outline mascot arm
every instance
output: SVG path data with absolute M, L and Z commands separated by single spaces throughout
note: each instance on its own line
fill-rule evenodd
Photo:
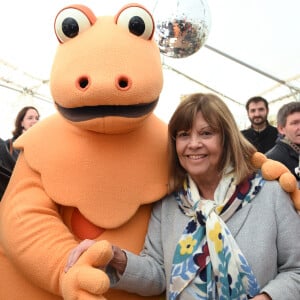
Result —
M 84 290 L 94 292 L 98 294 L 104 293 L 109 287 L 108 279 L 105 273 L 100 270 L 93 267 L 95 265 L 106 265 L 110 259 L 111 251 L 111 247 L 106 244 L 98 246 L 98 256 L 95 256 L 94 252 L 87 252 L 82 256 L 83 260 L 78 261 L 74 266 L 72 272 L 64 273 L 64 269 L 69 253 L 78 243 L 63 222 L 59 213 L 58 207 L 47 195 L 43 189 L 39 174 L 32 170 L 27 164 L 21 152 L 17 163 L 6 194 L 1 204 L 0 227 L 0 234 L 4 251 L 19 271 L 23 273 L 27 278 L 30 281 L 54 294 L 60 295 L 64 293 L 66 299 L 104 299 L 102 298 L 88 298 L 72 297 L 79 294 L 79 290 Z M 93 283 L 98 285 L 95 291 Z M 96 282 L 91 279 L 96 277 Z M 102 281 L 102 285 L 98 284 Z
M 261 168 L 263 178 L 267 180 L 278 180 L 281 186 L 285 191 L 289 193 L 292 200 L 296 209 L 296 210 L 300 211 L 300 191 L 297 186 L 297 182 L 296 179 L 286 166 L 281 163 L 281 162 L 269 159 L 262 153 L 256 152 L 253 156 L 251 160 L 252 164 L 257 168 Z

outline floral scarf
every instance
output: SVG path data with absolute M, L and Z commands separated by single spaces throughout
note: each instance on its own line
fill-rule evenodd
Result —
M 176 197 L 179 207 L 184 214 L 191 217 L 177 245 L 173 259 L 169 295 L 169 300 L 175 300 L 180 295 L 185 299 L 203 299 L 240 300 L 252 298 L 259 293 L 259 287 L 255 277 L 250 267 L 225 222 L 239 209 L 250 202 L 257 194 L 260 190 L 264 182 L 260 173 L 256 173 L 237 186 L 234 182 L 234 178 L 230 176 L 225 176 L 217 188 L 214 196 L 215 200 L 205 200 L 200 196 L 196 185 L 189 176 L 185 179 L 184 186 L 180 192 L 176 193 Z

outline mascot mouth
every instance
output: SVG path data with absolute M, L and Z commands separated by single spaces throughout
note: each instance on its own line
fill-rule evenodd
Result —
M 77 122 L 89 120 L 97 118 L 101 118 L 113 116 L 129 118 L 137 118 L 145 115 L 153 111 L 158 101 L 158 98 L 154 101 L 149 103 L 143 104 L 145 103 L 133 105 L 110 105 L 88 106 L 81 107 L 67 108 L 63 107 L 56 103 L 55 104 L 59 112 L 67 119 L 74 122 Z

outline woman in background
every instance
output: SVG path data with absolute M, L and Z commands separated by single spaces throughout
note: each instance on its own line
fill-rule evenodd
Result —
M 0 189 L 0 200 L 1 200 L 9 181 L 12 172 L 19 154 L 19 150 L 13 148 L 13 143 L 16 139 L 30 128 L 39 121 L 40 115 L 38 111 L 35 107 L 31 106 L 26 106 L 19 111 L 15 120 L 15 128 L 12 133 L 13 137 L 5 141 L 0 142 L 0 178 L 1 182 Z
M 6 143 L 10 153 L 14 161 L 15 162 L 19 154 L 19 151 L 13 148 L 13 142 L 22 134 L 39 121 L 40 117 L 39 111 L 34 107 L 32 106 L 26 106 L 21 109 L 17 115 L 16 119 L 15 120 L 15 128 L 12 132 L 13 135 L 11 139 L 6 140 Z

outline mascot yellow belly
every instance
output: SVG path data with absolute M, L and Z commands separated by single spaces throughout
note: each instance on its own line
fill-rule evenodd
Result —
M 42 121 L 16 141 L 15 146 L 22 150 L 6 193 L 0 205 L 0 274 L 1 280 L 0 299 L 19 300 L 64 299 L 86 299 L 76 294 L 76 285 L 69 293 L 62 287 L 65 277 L 64 268 L 69 252 L 84 238 L 106 240 L 137 253 L 142 249 L 153 202 L 157 201 L 167 193 L 167 126 L 153 114 L 162 88 L 162 72 L 159 51 L 153 39 L 154 25 L 152 17 L 146 9 L 134 3 L 125 7 L 114 17 L 107 16 L 96 18 L 92 11 L 84 6 L 76 5 L 68 7 L 59 12 L 55 20 L 55 31 L 60 43 L 53 64 L 50 81 L 52 94 L 58 113 Z M 143 297 L 119 291 L 109 290 L 102 296 L 92 296 L 88 299 L 144 299 Z M 154 296 L 146 299 L 160 299 Z

